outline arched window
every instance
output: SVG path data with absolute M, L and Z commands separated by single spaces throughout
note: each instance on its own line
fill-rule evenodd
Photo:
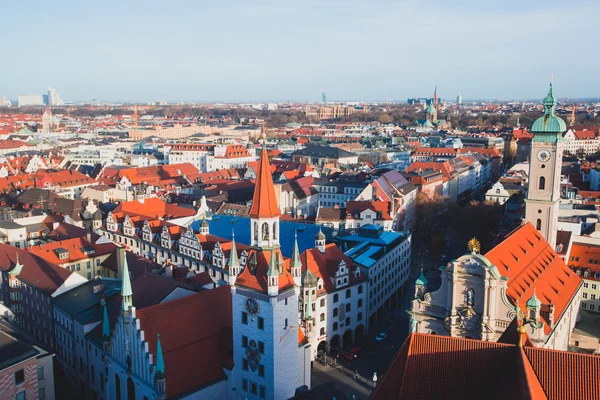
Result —
M 539 179 L 538 189 L 540 190 L 544 190 L 545 188 L 545 177 L 541 176 Z
M 337 317 L 338 315 L 338 308 L 335 308 L 333 311 L 333 317 Z
M 323 326 L 320 330 L 320 336 L 326 335 L 325 334 L 325 329 Z
M 262 228 L 262 239 L 266 241 L 270 240 L 269 239 L 269 227 L 268 223 L 264 222 Z
M 542 229 L 541 228 L 542 224 L 541 219 L 537 219 L 536 226 L 536 228 L 538 231 Z
M 338 328 L 338 324 L 339 323 L 335 322 L 333 324 L 333 329 L 335 332 Z
M 325 319 L 325 315 L 326 314 L 322 313 L 320 315 L 320 321 L 324 321 Z
M 132 379 L 130 378 L 128 378 L 127 384 L 128 396 L 128 400 L 134 400 L 136 399 L 135 394 L 135 385 Z
M 358 306 L 359 308 L 362 307 L 363 303 L 363 301 L 364 300 L 360 299 L 358 301 Z
M 358 313 L 357 318 L 358 321 L 362 321 L 362 313 Z
M 121 400 L 121 394 L 120 381 L 120 377 L 117 375 L 119 374 L 115 374 L 114 380 L 115 382 L 115 386 L 116 400 Z
M 346 291 L 346 298 L 350 298 L 351 296 L 351 291 L 352 290 L 348 289 Z
M 325 306 L 325 299 L 321 299 L 320 302 L 320 306 L 323 307 Z
M 273 240 L 276 240 L 277 238 L 277 224 L 275 221 L 273 224 Z
M 349 304 L 346 304 L 346 312 L 350 312 L 351 310 L 351 304 L 347 303 Z
M 254 240 L 257 241 L 259 240 L 258 231 L 258 224 L 256 221 L 254 224 Z

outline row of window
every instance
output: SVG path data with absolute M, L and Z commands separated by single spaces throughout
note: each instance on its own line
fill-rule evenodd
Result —
M 584 309 L 588 309 L 592 311 L 594 311 L 596 310 L 596 306 L 593 304 L 581 303 L 581 308 Z M 600 311 L 600 307 L 599 306 L 598 311 Z
M 590 299 L 592 300 L 596 300 L 596 294 L 591 294 Z M 588 299 L 588 293 L 585 293 L 584 291 L 583 295 L 583 299 Z
M 248 391 L 253 395 L 257 395 L 261 398 L 266 398 L 266 394 L 265 387 L 256 383 L 243 378 L 242 381 L 242 390 L 246 391 L 247 393 Z
M 261 330 L 264 330 L 264 319 L 261 317 L 257 317 L 257 328 Z M 248 315 L 246 312 L 242 312 L 242 316 L 241 321 L 242 319 L 242 324 L 247 325 L 248 325 Z

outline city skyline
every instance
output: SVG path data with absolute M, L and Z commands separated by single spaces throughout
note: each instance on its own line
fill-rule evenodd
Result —
M 567 4 L 553 0 L 526 4 L 508 1 L 497 4 L 485 4 L 469 0 L 454 2 L 451 6 L 436 0 L 425 1 L 381 2 L 377 4 L 332 1 L 281 4 L 263 0 L 252 5 L 239 2 L 191 4 L 182 1 L 85 4 L 64 0 L 49 10 L 38 1 L 7 5 L 7 30 L 20 33 L 14 37 L 0 39 L 8 54 L 27 52 L 36 56 L 35 61 L 4 64 L 3 75 L 10 77 L 0 89 L 1 94 L 12 100 L 20 94 L 38 93 L 48 86 L 56 87 L 66 100 L 205 102 L 264 101 L 318 101 L 323 91 L 332 99 L 352 101 L 367 100 L 391 101 L 431 95 L 436 83 L 441 97 L 451 99 L 460 93 L 464 99 L 536 99 L 552 73 L 556 76 L 556 84 L 564 98 L 593 98 L 598 96 L 600 86 L 594 78 L 594 69 L 598 56 L 588 50 L 587 41 L 578 38 L 593 37 L 599 30 L 593 18 L 600 9 L 599 5 L 578 1 Z M 577 36 L 556 33 L 559 27 L 577 26 Z M 575 63 L 571 55 L 586 55 L 586 63 Z M 25 18 L 32 22 L 27 32 L 19 28 Z M 522 40 L 525 32 L 531 32 L 530 42 Z

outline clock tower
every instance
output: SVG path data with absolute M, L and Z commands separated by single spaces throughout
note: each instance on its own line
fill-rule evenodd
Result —
M 556 99 L 553 93 L 552 82 L 548 94 L 543 101 L 544 115 L 535 121 L 530 129 L 534 135 L 531 146 L 528 192 L 526 202 L 525 221 L 531 223 L 541 234 L 555 250 L 560 196 L 560 186 L 562 158 L 564 146 L 563 141 L 563 134 L 566 130 L 566 125 L 564 121 L 555 115 Z
M 232 284 L 232 301 L 234 357 L 234 371 L 231 377 L 234 399 L 265 400 L 287 399 L 294 397 L 297 388 L 305 385 L 310 387 L 310 345 L 305 340 L 299 324 L 299 288 L 293 277 L 301 273 L 301 266 L 290 273 L 290 261 L 283 258 L 279 241 L 279 210 L 266 149 L 263 145 L 255 186 L 255 190 L 250 213 L 251 245 L 242 270 Z

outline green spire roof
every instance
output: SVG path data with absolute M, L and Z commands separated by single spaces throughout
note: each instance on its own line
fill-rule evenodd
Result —
M 236 246 L 235 241 L 235 234 L 236 233 L 232 232 L 232 243 L 229 260 L 228 265 L 230 267 L 239 267 L 239 263 Z
M 270 259 L 269 266 L 267 273 L 267 276 L 278 276 L 279 272 L 277 266 L 275 254 L 275 249 L 271 249 L 271 255 Z
M 18 275 L 21 273 L 23 266 L 19 261 L 19 255 L 17 252 L 16 256 L 16 260 L 14 268 L 13 268 L 7 273 L 10 275 Z
M 551 82 L 548 94 L 544 99 L 542 103 L 544 106 L 544 115 L 536 120 L 532 125 L 531 130 L 534 134 L 534 141 L 536 141 L 535 136 L 536 133 L 550 133 L 555 134 L 557 140 L 562 142 L 562 134 L 559 138 L 557 135 L 566 131 L 566 123 L 560 118 L 555 115 L 555 109 L 557 102 L 554 96 L 552 83 Z M 546 141 L 549 139 L 542 135 L 541 134 L 537 141 Z
M 103 309 L 103 316 L 102 331 L 102 335 L 104 340 L 109 340 L 111 335 L 110 332 L 110 326 L 107 309 L 106 304 L 104 304 Z
M 157 334 L 156 357 L 156 374 L 158 379 L 160 379 L 164 377 L 165 371 L 165 366 L 163 356 L 162 348 L 160 338 L 160 334 Z
M 291 267 L 301 267 L 301 263 L 300 256 L 297 239 L 297 231 L 295 234 L 295 238 L 293 251 L 291 259 Z
M 316 287 L 318 282 L 318 279 L 316 275 L 307 267 L 301 279 L 302 286 L 308 288 Z
M 535 289 L 534 287 L 534 292 L 532 297 L 527 301 L 526 306 L 528 308 L 540 308 L 542 303 L 541 302 L 538 298 L 537 298 Z
M 428 281 L 426 277 L 424 276 L 423 269 L 421 269 L 421 273 L 419 277 L 416 281 L 416 285 L 424 286 L 428 284 Z

